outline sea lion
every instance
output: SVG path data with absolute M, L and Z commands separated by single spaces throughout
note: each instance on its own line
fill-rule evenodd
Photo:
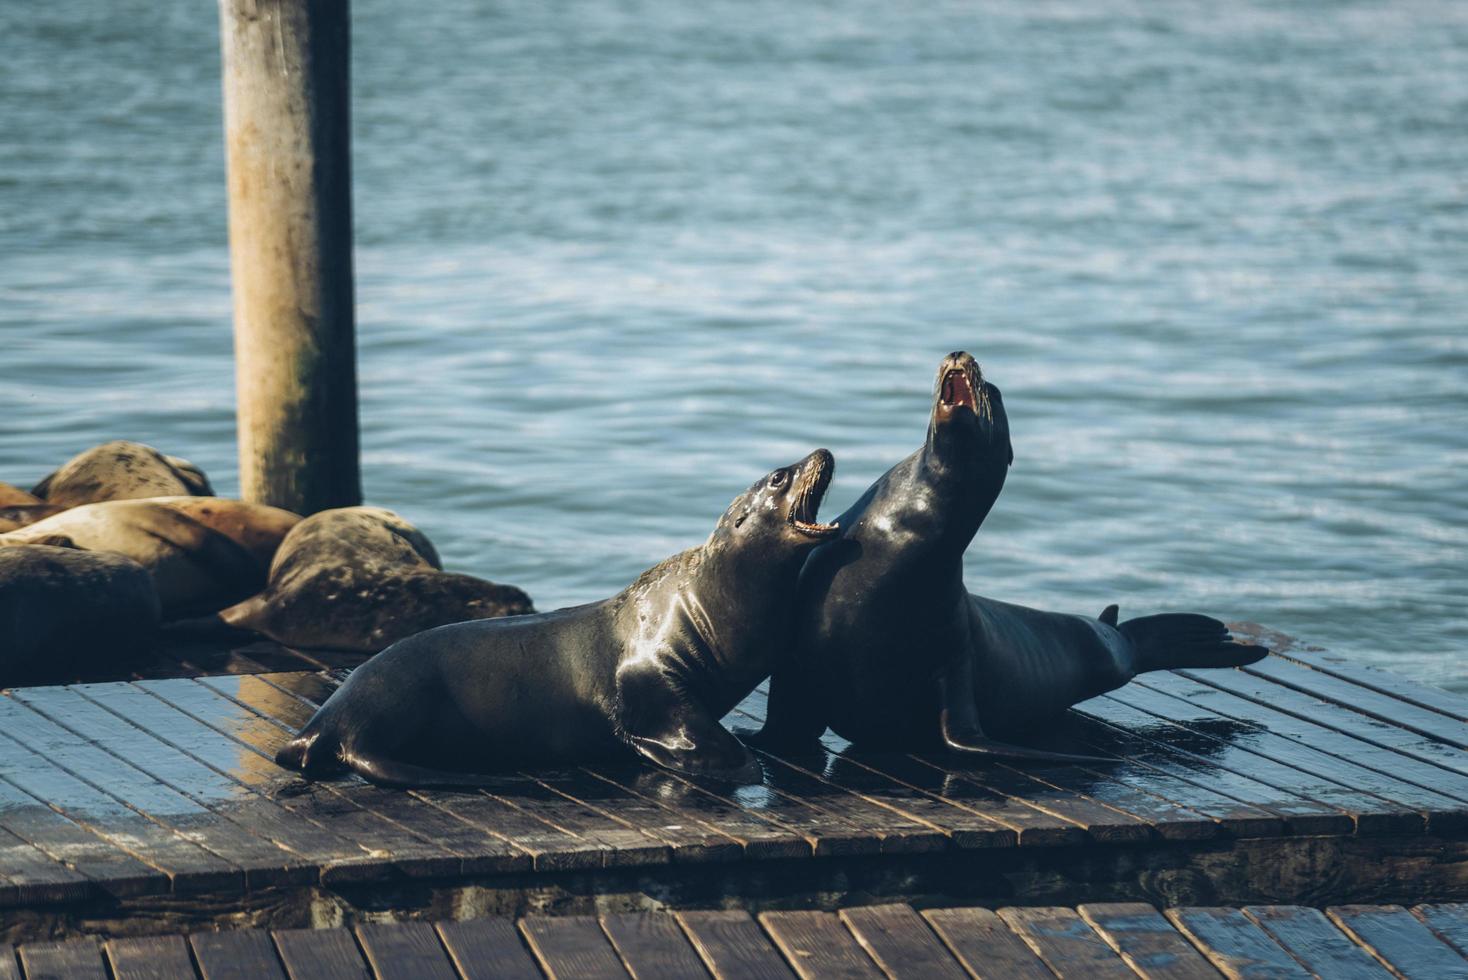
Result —
M 788 636 L 796 580 L 807 553 L 837 530 L 815 519 L 834 465 L 831 454 L 819 449 L 798 463 L 773 471 L 734 500 L 705 543 L 655 565 L 620 594 L 603 601 L 536 615 L 457 624 L 419 634 L 394 645 L 356 670 L 276 758 L 281 765 L 315 775 L 348 768 L 377 783 L 404 786 L 476 785 L 486 778 L 474 774 L 635 754 L 668 769 L 740 781 L 758 781 L 761 773 L 750 751 L 718 721 L 765 677 Z
M 528 596 L 520 589 L 463 574 L 443 572 L 439 557 L 427 537 L 393 511 L 375 507 L 349 507 L 319 512 L 300 522 L 284 539 L 270 567 L 265 591 L 221 612 L 218 618 L 228 626 L 256 631 L 288 646 L 375 653 L 394 642 L 427 629 L 456 622 L 535 612 Z
M 68 507 L 104 501 L 181 495 L 212 496 L 213 491 L 205 474 L 188 460 L 163 454 L 152 447 L 140 443 L 118 440 L 91 448 L 74 457 L 33 487 L 31 493 L 48 503 Z
M 1222 622 L 1189 614 L 1153 616 L 1118 624 L 1115 605 L 1096 619 L 1027 609 L 969 594 L 963 582 L 963 554 L 999 495 L 1014 454 L 1001 394 L 966 352 L 954 352 L 940 364 L 926 444 L 877 480 L 838 520 L 840 534 L 813 552 L 800 577 L 796 638 L 792 654 L 773 676 L 768 719 L 755 741 L 768 745 L 806 742 L 828 727 L 862 748 L 921 750 L 943 746 L 962 754 L 1073 761 L 1077 758 L 998 742 L 991 735 L 1010 737 L 1053 720 L 1070 705 L 1121 686 L 1139 672 L 1177 667 L 1237 666 L 1257 660 L 1265 651 L 1230 642 Z
M 56 505 L 48 504 L 32 494 L 6 483 L 0 482 L 0 533 L 23 527 L 59 512 L 66 508 Z
M 141 564 L 152 575 L 165 618 L 213 612 L 259 590 L 265 583 L 266 564 L 228 535 L 215 530 L 174 506 L 170 500 L 131 499 L 99 502 L 74 507 L 20 529 L 0 534 L 0 548 L 70 539 L 78 549 L 124 555 Z M 236 514 L 250 506 L 229 501 L 216 501 L 216 506 Z M 275 508 L 264 508 L 264 527 L 279 522 Z
M 37 505 L 44 503 L 41 499 L 8 483 L 0 482 L 0 507 L 23 506 Z
M 148 650 L 159 625 L 160 603 L 150 575 L 141 565 L 123 556 L 41 545 L 0 548 L 0 688 L 33 681 L 54 682 L 90 665 L 94 659 L 120 660 Z

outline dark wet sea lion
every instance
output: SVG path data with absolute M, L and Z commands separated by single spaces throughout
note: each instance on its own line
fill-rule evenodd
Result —
M 109 501 L 73 507 L 23 528 L 0 534 L 0 548 L 45 543 L 57 538 L 68 539 L 79 549 L 123 555 L 142 565 L 152 576 L 166 618 L 213 612 L 259 590 L 265 583 L 265 568 L 250 551 L 164 500 L 137 499 Z M 220 506 L 234 503 L 221 500 Z
M 104 501 L 181 495 L 212 496 L 213 491 L 205 474 L 188 460 L 166 455 L 151 447 L 140 443 L 118 440 L 94 447 L 75 456 L 32 488 L 32 494 L 48 503 L 69 507 Z
M 0 548 L 0 688 L 35 681 L 53 682 L 104 660 L 110 662 L 128 659 L 149 648 L 158 628 L 161 607 L 149 573 L 141 565 L 122 556 L 41 545 Z
M 971 355 L 951 353 L 940 366 L 928 435 L 924 446 L 880 477 L 839 520 L 840 535 L 814 552 L 802 572 L 794 651 L 773 677 L 768 722 L 756 739 L 766 744 L 802 742 L 829 728 L 862 747 L 917 749 L 945 746 L 958 753 L 1061 760 L 1066 756 L 995 742 L 993 734 L 1009 737 L 1049 721 L 1072 704 L 1120 686 L 1139 672 L 1178 666 L 1231 666 L 1254 661 L 1263 651 L 1231 643 L 1221 622 L 1191 614 L 1149 617 L 1117 625 L 1114 607 L 1095 620 L 1008 605 L 969 594 L 963 583 L 963 554 L 1002 490 L 1013 455 L 1001 392 L 983 378 Z
M 358 668 L 276 759 L 282 765 L 315 775 L 349 768 L 371 780 L 390 785 L 473 785 L 473 774 L 637 754 L 669 769 L 742 781 L 758 781 L 760 769 L 748 749 L 718 722 L 767 675 L 788 634 L 797 577 L 808 552 L 837 529 L 815 521 L 834 464 L 829 453 L 820 449 L 797 464 L 774 471 L 735 499 L 704 544 L 661 562 L 612 599 L 537 615 L 458 624 L 422 633 L 397 644 Z
M 442 570 L 439 558 L 428 538 L 393 511 L 374 507 L 348 507 L 320 512 L 301 521 L 284 539 L 270 568 L 265 591 L 219 613 L 219 620 L 236 628 L 253 630 L 289 646 L 375 653 L 396 641 L 428 629 L 462 621 L 534 613 L 530 598 L 518 588 Z

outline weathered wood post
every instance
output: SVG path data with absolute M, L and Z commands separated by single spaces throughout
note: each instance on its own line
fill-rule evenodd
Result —
M 349 110 L 349 0 L 220 0 L 237 391 L 237 424 L 243 498 L 304 513 L 361 503 L 355 361 Z

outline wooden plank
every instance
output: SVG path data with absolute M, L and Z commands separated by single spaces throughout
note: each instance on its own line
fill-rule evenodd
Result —
M 1194 730 L 1136 709 L 1106 696 L 1090 699 L 1071 710 L 1081 719 L 1081 726 L 1094 725 L 1087 735 L 1099 746 L 1106 746 L 1109 738 L 1120 742 L 1116 749 L 1223 794 L 1280 816 L 1288 833 L 1310 835 L 1350 833 L 1354 828 L 1354 820 L 1340 808 L 1299 795 L 1250 775 L 1256 757 L 1214 736 L 1232 733 L 1225 718 Z
M 1077 912 L 1137 974 L 1147 980 L 1217 980 L 1219 973 L 1154 907 L 1141 903 L 1092 903 L 1079 906 Z
M 187 941 L 182 936 L 166 935 L 111 939 L 105 942 L 104 947 L 113 980 L 197 980 Z
M 996 913 L 986 908 L 948 908 L 925 910 L 922 914 L 952 953 L 972 976 L 981 980 L 1053 980 L 1055 974 L 1039 957 L 1031 946 L 1014 933 Z
M 355 930 L 359 942 L 378 980 L 459 980 L 434 927 L 428 922 L 411 922 L 367 924 L 358 925 Z
M 63 687 L 13 690 L 0 716 L 23 727 L 33 747 L 44 746 L 51 757 L 83 779 L 120 798 L 163 825 L 173 827 L 195 843 L 245 871 L 248 888 L 297 883 L 317 877 L 311 863 L 254 834 L 250 828 L 178 788 L 177 784 L 202 779 L 197 788 L 207 797 L 222 795 L 230 783 L 177 751 Z M 163 777 L 155 776 L 152 770 L 161 770 Z
M 1342 980 L 1390 980 L 1391 974 L 1373 957 L 1332 924 L 1319 909 L 1297 906 L 1250 906 L 1243 910 L 1246 916 L 1257 923 L 1309 971 L 1314 975 Z
M 601 779 L 640 799 L 657 803 L 683 822 L 694 823 L 710 828 L 736 841 L 746 859 L 772 859 L 808 857 L 814 853 L 812 842 L 793 829 L 760 812 L 709 792 L 704 792 L 691 781 L 679 779 L 670 772 L 644 767 L 629 771 L 622 768 L 598 767 L 583 770 L 594 778 Z
M 677 980 L 709 976 L 708 971 L 673 917 L 665 913 L 626 913 L 601 916 L 601 924 L 629 973 L 637 980 Z
M 1415 915 L 1430 927 L 1439 938 L 1451 945 L 1462 954 L 1468 955 L 1468 904 L 1460 903 L 1444 903 L 1415 906 L 1412 911 Z
M 1183 676 L 1193 680 L 1221 688 L 1243 697 L 1305 719 L 1358 740 L 1392 750 L 1459 775 L 1468 775 L 1468 754 L 1457 748 L 1390 722 L 1342 706 L 1334 702 L 1244 671 L 1183 672 Z M 1213 678 L 1210 674 L 1226 675 Z
M 812 754 L 807 758 L 784 757 L 781 761 L 809 776 L 856 795 L 866 804 L 890 811 L 904 822 L 901 826 L 917 825 L 935 831 L 931 836 L 904 831 L 890 842 L 884 838 L 883 849 L 888 852 L 932 850 L 948 844 L 964 848 L 1001 847 L 1014 846 L 1016 834 L 1015 830 L 984 814 L 889 776 L 880 766 L 864 759 L 859 761 L 843 752 L 826 750 Z M 758 706 L 764 693 L 756 691 L 745 703 Z M 743 715 L 753 722 L 763 717 L 762 709 Z M 889 818 L 878 814 L 879 826 L 885 826 Z M 864 827 L 871 825 L 871 819 L 860 819 Z
M 1468 776 L 1446 773 L 1440 768 L 1364 742 L 1263 703 L 1233 694 L 1204 674 L 1202 681 L 1172 674 L 1148 677 L 1146 685 L 1195 704 L 1203 704 L 1222 716 L 1267 728 L 1273 739 L 1294 743 L 1297 763 L 1314 774 L 1423 813 L 1433 829 L 1453 833 L 1468 827 Z
M 22 976 L 15 952 L 7 943 L 0 943 L 0 980 L 22 980 Z
M 538 870 L 574 870 L 605 866 L 610 846 L 549 823 L 486 792 L 429 791 L 415 788 L 410 796 L 509 846 L 509 854 L 491 848 L 488 854 L 502 862 L 498 870 L 516 870 L 512 864 L 531 863 Z M 251 710 L 262 713 L 286 732 L 298 731 L 339 683 L 318 673 L 274 673 L 253 679 L 282 694 L 281 698 L 251 697 Z M 474 853 L 463 859 L 471 870 L 483 863 L 483 858 Z M 526 779 L 506 778 L 506 787 L 531 782 Z
M 250 887 L 315 881 L 318 864 L 304 849 L 292 850 L 289 845 L 296 840 L 302 823 L 243 785 L 72 690 L 60 686 L 12 691 L 12 697 L 72 732 L 125 760 L 136 770 L 192 800 L 206 811 L 197 821 L 204 829 L 194 838 L 214 849 L 247 869 Z
M 33 980 L 54 978 L 68 980 L 108 980 L 99 943 L 93 937 L 65 942 L 32 943 L 21 945 L 18 950 L 21 966 L 25 975 Z
M 850 765 L 869 765 L 879 768 L 883 774 L 921 792 L 940 797 L 953 806 L 969 809 L 987 821 L 997 823 L 1015 835 L 1020 846 L 1053 846 L 1080 843 L 1089 839 L 1085 829 L 1074 821 L 1037 808 L 1023 801 L 1015 800 L 968 780 L 954 777 L 945 769 L 913 756 L 884 755 L 871 758 L 854 753 L 849 759 Z M 955 830 L 955 841 L 964 847 L 963 831 Z
M 1167 910 L 1164 914 L 1230 980 L 1308 980 L 1310 974 L 1265 931 L 1238 909 L 1194 907 Z
M 101 791 L 96 785 L 82 781 L 55 763 L 56 754 L 48 744 L 45 756 L 14 740 L 10 727 L 0 721 L 0 774 L 5 781 L 135 855 L 146 855 L 147 861 L 167 874 L 171 889 L 178 892 L 209 891 L 237 888 L 244 884 L 241 869 L 196 845 L 168 827 L 153 822 L 121 798 Z M 151 794 L 128 794 L 148 805 L 159 801 Z M 0 703 L 20 707 L 2 696 Z M 195 806 L 180 798 L 190 809 Z
M 804 980 L 857 980 L 861 978 L 881 980 L 885 975 L 834 914 L 818 911 L 761 912 L 758 919 L 796 973 Z
M 352 933 L 344 928 L 325 929 L 299 929 L 274 931 L 272 936 L 288 975 L 293 980 L 370 980 L 371 974 Z
M 676 919 L 709 970 L 719 980 L 793 980 L 794 974 L 756 922 L 743 910 L 717 910 L 713 911 L 683 911 L 675 913 Z
M 596 778 L 584 770 L 542 771 L 532 775 L 535 781 L 575 805 L 596 811 L 619 825 L 666 846 L 671 860 L 681 862 L 710 862 L 734 860 L 742 857 L 743 849 L 739 841 L 701 823 L 689 820 L 654 802 L 629 793 L 614 783 Z
M 60 903 L 82 899 L 93 892 L 93 883 L 85 876 L 61 863 L 29 842 L 0 827 L 0 896 L 4 896 L 0 904 L 19 904 L 26 905 Z
M 464 980 L 541 980 L 542 976 L 513 921 L 507 918 L 487 917 L 463 921 L 438 923 L 436 929 L 455 967 Z
M 520 920 L 519 925 L 542 969 L 551 980 L 617 980 L 630 976 L 595 918 L 590 916 L 532 916 Z
M 1130 814 L 1097 802 L 1085 796 L 1062 790 L 1030 778 L 1016 770 L 1005 767 L 982 768 L 983 764 L 965 765 L 947 756 L 919 758 L 924 763 L 939 769 L 955 783 L 968 782 L 1033 808 L 1067 820 L 1083 828 L 1092 840 L 1101 843 L 1125 843 L 1149 841 L 1155 836 L 1153 829 L 1145 822 Z
M 1468 749 L 1468 722 L 1350 682 L 1335 676 L 1278 658 L 1271 657 L 1244 668 L 1245 672 L 1323 699 L 1385 722 L 1449 744 L 1461 749 Z
M 115 843 L 53 810 L 39 799 L 24 793 L 7 782 L 0 781 L 0 826 L 13 835 L 30 843 L 53 861 L 71 868 L 93 881 L 102 892 L 119 897 L 168 891 L 170 886 L 166 873 L 140 860 Z
M 786 759 L 758 751 L 765 773 L 766 785 L 777 792 L 794 797 L 843 823 L 853 824 L 860 836 L 874 838 L 883 853 L 917 853 L 941 850 L 948 846 L 948 836 L 943 830 L 908 815 L 900 809 L 882 803 L 868 795 L 837 784 L 823 777 L 824 757 L 809 759 Z
M 502 839 L 400 790 L 371 786 L 357 780 L 349 785 L 337 785 L 334 790 L 342 797 L 398 826 L 406 829 L 420 839 L 459 859 L 459 873 L 492 873 L 526 869 L 530 862 L 529 857 Z M 269 749 L 271 755 L 309 719 L 306 705 L 272 682 L 280 675 L 259 675 L 251 678 L 201 678 L 198 682 L 279 726 L 281 731 Z
M 1290 661 L 1462 721 L 1468 721 L 1468 698 L 1442 689 L 1412 680 L 1394 672 L 1358 662 L 1344 655 L 1298 643 L 1293 638 L 1254 624 L 1230 624 L 1231 629 L 1254 637 L 1264 643 L 1275 657 Z
M 253 791 L 243 796 L 229 790 L 229 798 L 243 804 L 242 811 L 252 820 L 261 819 L 257 829 L 281 846 L 311 859 L 318 866 L 367 858 L 365 851 L 339 834 L 313 820 L 290 797 L 279 794 L 291 782 L 284 771 L 255 757 L 233 740 L 158 698 L 128 683 L 76 686 L 75 692 L 190 757 L 241 788 Z
M 1041 907 L 1025 908 L 1011 907 L 998 910 L 999 917 L 1027 942 L 1060 978 L 1114 978 L 1118 980 L 1134 980 L 1135 974 L 1110 946 L 1072 909 L 1057 907 Z
M 1436 934 L 1403 907 L 1394 905 L 1371 906 L 1365 905 L 1336 906 L 1327 910 L 1327 915 L 1356 941 L 1400 976 L 1410 978 L 1423 977 L 1468 979 L 1468 961 L 1454 948 L 1440 940 Z
M 1143 684 L 1132 684 L 1104 698 L 1124 704 L 1213 739 L 1221 755 L 1231 756 L 1230 766 L 1240 766 L 1254 779 L 1335 807 L 1349 814 L 1357 833 L 1419 833 L 1426 827 L 1423 815 L 1382 798 L 1368 794 L 1336 781 L 1315 775 L 1305 768 L 1318 759 L 1307 747 L 1280 737 L 1260 727 L 1231 722 L 1193 701 L 1176 698 Z M 1216 732 L 1227 737 L 1215 737 L 1208 729 Z
M 292 796 L 292 804 L 310 819 L 354 841 L 360 848 L 382 856 L 375 862 L 354 861 L 322 870 L 323 881 L 370 880 L 392 870 L 412 877 L 431 877 L 457 873 L 462 865 L 462 858 L 441 848 L 404 825 L 385 818 L 355 803 L 348 794 L 351 786 L 295 780 L 291 787 L 300 794 Z M 281 727 L 194 680 L 136 682 L 138 687 L 174 706 L 204 724 L 232 738 L 262 761 L 249 764 L 279 772 L 273 761 L 274 749 L 285 739 Z
M 286 975 L 268 931 L 257 929 L 242 929 L 228 931 L 191 934 L 189 941 L 202 980 L 284 980 Z
M 1126 761 L 1107 768 L 1115 780 L 1136 780 L 1155 792 L 1214 819 L 1223 834 L 1238 837 L 1282 836 L 1286 831 L 1284 818 L 1260 802 L 1279 795 L 1271 788 L 1174 748 L 1088 716 L 1079 710 L 1070 712 L 1069 721 L 1080 747 L 1088 751 L 1113 755 Z
M 866 952 L 892 978 L 908 977 L 966 979 L 966 972 L 918 913 L 904 903 L 843 909 L 838 915 Z

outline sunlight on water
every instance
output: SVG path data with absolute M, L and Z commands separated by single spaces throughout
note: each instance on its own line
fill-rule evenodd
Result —
M 839 458 L 828 516 L 922 438 L 933 370 L 948 349 L 970 348 L 1006 394 L 1017 459 L 1001 501 L 968 555 L 969 586 L 1000 598 L 1091 614 L 1116 600 L 1126 616 L 1186 608 L 1258 622 L 1430 681 L 1468 689 L 1468 493 L 1468 386 L 1468 7 L 1460 3 L 1216 5 L 883 3 L 440 2 L 422 8 L 358 0 L 355 18 L 354 108 L 360 347 L 367 493 L 425 528 L 451 567 L 519 584 L 545 609 L 611 594 L 653 561 L 703 538 L 728 500 L 758 475 L 824 444 Z M 61 0 L 0 8 L 8 56 L 0 61 L 0 334 L 5 341 L 0 479 L 27 485 L 74 451 L 111 437 L 134 437 L 196 460 L 224 493 L 236 489 L 217 38 L 212 7 Z

